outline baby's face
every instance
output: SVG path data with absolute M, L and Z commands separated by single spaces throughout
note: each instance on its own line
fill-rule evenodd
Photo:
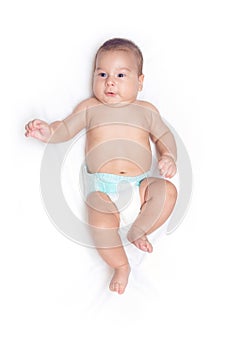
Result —
M 138 76 L 138 69 L 137 60 L 133 52 L 116 50 L 117 51 L 112 51 L 102 52 L 97 56 L 93 82 L 93 92 L 96 98 L 103 103 L 111 104 L 118 103 L 131 103 L 136 100 L 138 92 L 142 89 L 143 75 Z

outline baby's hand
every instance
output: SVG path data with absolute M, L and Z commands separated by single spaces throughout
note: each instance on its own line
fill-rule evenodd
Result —
M 171 178 L 175 175 L 177 170 L 175 162 L 172 156 L 166 155 L 162 155 L 164 156 L 161 156 L 158 163 L 158 167 L 161 175 L 167 178 Z
M 34 120 L 29 122 L 25 127 L 26 130 L 25 135 L 27 137 L 32 137 L 37 139 L 43 142 L 47 142 L 50 138 L 52 133 L 49 124 L 45 122 L 38 119 L 36 119 Z

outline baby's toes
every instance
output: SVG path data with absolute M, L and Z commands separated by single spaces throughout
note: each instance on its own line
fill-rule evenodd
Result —
M 120 294 L 121 294 L 121 287 L 120 283 L 116 282 L 112 282 L 109 287 L 111 291 L 116 292 Z

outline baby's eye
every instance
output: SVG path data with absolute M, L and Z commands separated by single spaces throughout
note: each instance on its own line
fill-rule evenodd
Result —
M 126 76 L 127 75 L 123 73 L 119 73 L 117 76 L 117 77 L 122 78 Z
M 107 77 L 107 74 L 103 72 L 102 72 L 98 74 L 99 76 L 104 78 Z

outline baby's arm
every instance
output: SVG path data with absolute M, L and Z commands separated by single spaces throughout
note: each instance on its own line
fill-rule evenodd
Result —
M 88 99 L 80 103 L 75 109 L 72 114 L 68 116 L 68 117 L 61 121 L 56 121 L 50 124 L 44 121 L 37 119 L 29 122 L 25 127 L 26 130 L 25 135 L 27 137 L 32 137 L 46 143 L 55 143 L 64 142 L 69 140 L 75 136 L 81 130 L 86 127 L 86 108 L 92 105 L 92 99 Z
M 152 113 L 150 119 L 150 135 L 152 140 L 155 144 L 157 150 L 159 154 L 158 161 L 158 165 L 161 175 L 167 178 L 171 178 L 175 175 L 177 170 L 176 165 L 177 154 L 176 143 L 173 134 L 167 126 L 163 121 L 157 109 L 150 103 L 146 102 L 146 107 L 150 109 Z
M 66 130 L 65 130 L 63 125 L 63 121 L 56 121 L 50 124 L 46 122 L 39 119 L 35 119 L 26 124 L 25 129 L 26 130 L 25 135 L 27 137 L 32 137 L 43 142 L 47 143 L 51 143 L 62 142 L 68 139 L 66 134 L 67 134 Z
M 174 138 L 171 132 L 168 132 L 160 138 L 156 143 L 157 149 L 159 153 L 158 166 L 161 175 L 166 177 L 167 178 L 171 178 L 175 175 L 177 170 L 176 165 L 176 146 Z

